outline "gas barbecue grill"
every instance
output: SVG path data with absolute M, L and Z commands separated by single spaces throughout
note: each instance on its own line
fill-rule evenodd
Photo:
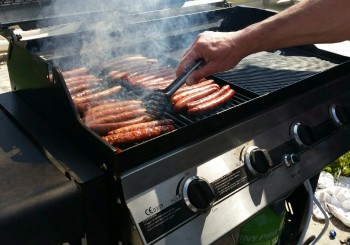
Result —
M 7 28 L 2 31 L 10 42 L 7 64 L 13 92 L 0 96 L 2 117 L 9 130 L 15 136 L 12 144 L 2 140 L 6 170 L 14 167 L 16 154 L 24 149 L 41 159 L 31 165 L 32 172 L 43 178 L 43 187 L 31 180 L 28 185 L 44 195 L 58 187 L 53 183 L 62 183 L 64 191 L 56 191 L 52 198 L 43 198 L 27 207 L 27 202 L 37 195 L 25 196 L 15 212 L 9 212 L 11 203 L 1 213 L 1 237 L 7 245 L 22 240 L 26 243 L 40 244 L 44 236 L 46 243 L 78 242 L 84 236 L 88 244 L 207 244 L 217 241 L 273 202 L 285 198 L 296 207 L 306 203 L 300 185 L 310 178 L 315 185 L 319 171 L 349 149 L 349 67 L 348 58 L 321 50 L 313 46 L 294 47 L 251 55 L 233 69 L 210 77 L 221 85 L 229 85 L 237 92 L 232 100 L 211 112 L 194 116 L 167 110 L 163 116 L 174 119 L 176 130 L 142 142 L 128 146 L 118 151 L 83 123 L 68 91 L 62 71 L 76 68 L 87 64 L 93 71 L 106 54 L 116 57 L 137 52 L 159 60 L 163 65 L 175 67 L 179 56 L 198 34 L 204 30 L 234 31 L 273 15 L 270 11 L 241 6 L 233 7 L 216 3 L 214 9 L 204 11 L 203 6 L 171 12 L 167 10 L 130 15 L 130 22 L 124 21 L 122 26 L 113 24 L 96 30 L 95 22 L 100 24 L 100 17 L 107 13 L 97 11 L 91 20 L 91 12 L 72 16 L 75 25 L 79 25 L 79 31 L 51 37 L 24 40 Z M 294 244 L 301 234 L 304 210 L 296 210 L 286 225 L 285 244 Z M 55 23 L 71 25 L 66 17 L 55 17 L 35 22 L 39 27 L 51 26 Z M 96 41 L 101 42 L 115 40 L 107 47 L 97 47 L 95 53 L 85 46 Z M 26 233 L 34 229 L 31 217 L 36 215 L 39 223 L 38 229 L 52 223 L 52 229 Z M 15 199 L 24 193 L 18 192 L 6 194 L 7 199 Z M 18 181 L 22 181 L 21 169 L 15 169 Z M 25 214 L 18 222 L 15 214 L 19 212 Z M 49 223 L 46 217 L 47 213 L 55 213 Z M 137 90 L 126 88 L 134 96 L 138 96 Z M 23 154 L 24 161 L 32 161 L 30 155 Z M 137 32 L 137 39 L 129 34 Z M 26 236 L 13 236 L 23 232 Z M 11 227 L 18 228 L 15 234 Z M 74 222 L 69 222 L 74 215 Z

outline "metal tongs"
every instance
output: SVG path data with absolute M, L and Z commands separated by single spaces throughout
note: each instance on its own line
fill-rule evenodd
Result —
M 184 84 L 188 76 L 195 70 L 205 63 L 203 59 L 198 59 L 179 76 L 166 88 L 162 90 L 155 90 L 145 98 L 145 106 L 147 111 L 153 115 L 157 117 L 160 117 L 165 111 L 168 105 L 170 105 L 169 101 L 171 96 Z

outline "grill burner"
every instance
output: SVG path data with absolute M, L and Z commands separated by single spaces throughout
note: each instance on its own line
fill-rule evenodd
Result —
M 305 181 L 316 175 L 321 169 L 350 148 L 347 113 L 342 113 L 340 108 L 349 108 L 349 59 L 316 49 L 312 46 L 295 47 L 272 52 L 264 52 L 248 57 L 233 70 L 209 77 L 221 86 L 229 84 L 236 92 L 232 100 L 223 106 L 204 115 L 191 115 L 181 112 L 166 111 L 164 117 L 172 119 L 177 129 L 168 133 L 118 151 L 102 139 L 82 122 L 67 89 L 62 71 L 82 64 L 84 55 L 45 55 L 40 59 L 41 54 L 53 53 L 63 47 L 54 45 L 63 39 L 68 47 L 78 45 L 71 40 L 80 41 L 79 32 L 67 36 L 10 43 L 8 66 L 14 94 L 37 114 L 44 118 L 66 141 L 72 142 L 98 166 L 103 170 L 108 183 L 109 200 L 113 199 L 110 213 L 117 231 L 117 241 L 134 244 L 186 244 L 213 243 L 269 204 L 287 195 Z M 167 40 L 170 47 L 161 50 L 158 59 L 166 65 L 176 66 L 176 58 L 173 54 L 184 49 L 199 31 L 203 31 L 208 26 L 200 25 L 202 29 L 195 28 L 195 17 L 204 16 L 210 23 L 208 30 L 228 31 L 238 29 L 272 15 L 272 12 L 242 7 L 235 7 L 139 23 L 140 29 L 147 27 L 148 34 L 144 40 L 137 42 L 138 47 L 145 50 L 144 56 L 148 56 L 149 47 L 159 47 L 153 43 Z M 25 121 L 14 107 L 9 103 L 3 106 L 21 126 L 47 144 L 47 136 L 41 135 L 26 117 Z M 128 46 L 124 43 L 119 47 L 117 43 L 111 48 L 115 57 L 130 53 L 137 40 Z M 68 176 L 74 180 L 74 173 L 85 170 L 83 161 L 73 166 L 63 166 Z M 185 19 L 194 24 L 188 30 L 174 24 L 178 18 Z M 192 188 L 197 188 L 206 193 L 205 203 L 199 201 Z M 169 27 L 169 33 L 160 34 L 155 31 L 161 23 Z M 129 86 L 130 98 L 139 96 L 138 91 Z M 112 30 L 114 38 L 122 38 L 123 34 Z M 41 49 L 39 44 L 46 42 L 52 44 Z M 154 35 L 156 40 L 146 40 Z

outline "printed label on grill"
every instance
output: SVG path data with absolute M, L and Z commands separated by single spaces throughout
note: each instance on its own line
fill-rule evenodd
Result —
M 195 215 L 192 211 L 190 211 L 186 205 L 181 201 L 179 201 L 168 207 L 151 216 L 138 224 L 142 232 L 147 243 L 148 243 L 156 239 L 190 218 Z
M 213 186 L 217 194 L 217 199 L 220 199 L 232 192 L 236 190 L 249 182 L 249 179 L 243 166 L 225 175 L 211 183 Z

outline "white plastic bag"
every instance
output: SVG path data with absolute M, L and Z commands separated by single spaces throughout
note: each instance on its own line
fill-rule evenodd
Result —
M 327 213 L 328 213 L 329 217 L 333 215 L 347 226 L 350 227 L 350 178 L 345 177 L 341 177 L 338 181 L 335 182 L 333 176 L 330 174 L 325 172 L 321 172 L 317 188 L 315 192 L 315 196 Z M 314 205 L 313 214 L 317 219 L 321 220 L 325 219 L 322 213 L 316 205 Z

